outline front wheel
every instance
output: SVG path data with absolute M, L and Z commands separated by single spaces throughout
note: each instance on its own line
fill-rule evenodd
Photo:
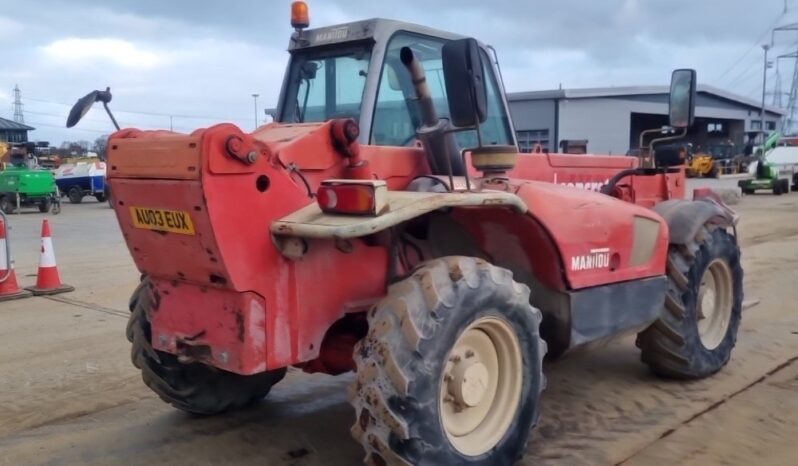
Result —
M 68 190 L 68 196 L 70 203 L 75 204 L 81 204 L 83 196 L 83 191 L 79 186 L 74 186 Z
M 668 257 L 667 270 L 669 281 L 669 288 L 662 315 L 658 321 L 637 336 L 637 345 L 641 350 L 641 359 L 660 375 L 678 378 L 701 378 L 713 374 L 727 364 L 736 341 L 742 310 L 743 291 L 742 284 L 743 272 L 740 262 L 740 250 L 735 238 L 721 228 L 707 225 L 700 229 L 694 241 L 687 245 L 672 245 Z
M 511 272 L 471 257 L 448 257 L 426 262 L 406 279 L 390 287 L 388 295 L 368 313 L 369 333 L 356 347 L 354 357 L 357 369 L 357 377 L 350 391 L 350 400 L 356 411 L 356 422 L 351 432 L 366 450 L 366 463 L 370 465 L 512 465 L 524 453 L 530 431 L 538 419 L 540 393 L 546 384 L 541 369 L 546 346 L 539 334 L 541 312 L 530 305 L 528 287 L 513 281 Z
M 174 355 L 153 349 L 151 342 L 151 330 L 148 315 L 151 310 L 151 293 L 149 282 L 145 277 L 131 298 L 130 306 L 131 313 L 127 328 L 127 338 L 132 344 L 131 353 L 133 365 L 140 369 L 144 383 L 154 391 L 164 401 L 181 410 L 197 414 L 215 414 L 242 407 L 264 398 L 273 386 L 285 376 L 285 369 L 245 376 L 221 370 L 201 363 L 181 363 Z

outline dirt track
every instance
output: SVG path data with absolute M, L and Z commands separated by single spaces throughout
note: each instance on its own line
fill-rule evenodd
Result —
M 0 464 L 185 464 L 360 465 L 361 451 L 347 433 L 353 417 L 344 397 L 348 377 L 308 376 L 294 371 L 277 387 L 267 401 L 246 412 L 215 418 L 194 418 L 169 408 L 145 387 L 128 359 L 129 346 L 124 336 L 127 298 L 138 278 L 122 242 L 112 214 L 103 204 L 66 205 L 63 214 L 52 219 L 57 253 L 63 277 L 78 289 L 58 300 L 38 298 L 0 303 Z M 549 378 L 540 426 L 535 431 L 524 464 L 644 465 L 657 464 L 798 464 L 798 315 L 795 265 L 798 261 L 798 193 L 778 198 L 767 195 L 746 197 L 737 207 L 743 217 L 738 231 L 743 245 L 746 297 L 762 299 L 760 305 L 745 312 L 738 342 L 729 367 L 711 379 L 688 383 L 665 381 L 654 378 L 640 362 L 632 338 L 589 353 L 576 354 L 545 368 Z M 40 215 L 12 217 L 14 247 L 20 278 L 30 284 L 35 269 Z

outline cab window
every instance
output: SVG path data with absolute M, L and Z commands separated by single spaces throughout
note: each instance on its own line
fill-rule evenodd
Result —
M 329 52 L 298 54 L 293 57 L 290 72 L 290 84 L 281 120 L 285 122 L 322 122 L 334 118 L 352 118 L 359 121 L 360 110 L 370 57 L 370 48 L 354 48 L 347 50 L 340 50 Z
M 408 72 L 402 64 L 399 57 L 402 47 L 410 47 L 424 68 L 428 85 L 439 117 L 448 117 L 448 109 L 442 65 L 441 52 L 445 40 L 399 32 L 391 39 L 386 51 L 375 108 L 370 143 L 376 145 L 401 146 L 411 145 L 415 139 L 415 131 L 421 124 L 412 83 Z M 481 126 L 484 144 L 513 145 L 508 117 L 505 112 L 497 82 L 490 66 L 485 65 L 485 75 L 487 79 L 488 101 L 488 119 Z M 476 131 L 456 132 L 457 144 L 462 148 L 477 147 Z M 489 63 L 487 56 L 483 56 L 484 62 Z

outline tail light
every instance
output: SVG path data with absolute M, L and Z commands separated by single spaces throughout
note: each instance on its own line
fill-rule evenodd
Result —
M 317 202 L 322 211 L 326 213 L 332 213 L 358 215 L 379 215 L 387 209 L 387 186 L 384 180 L 327 180 L 322 182 L 317 192 Z

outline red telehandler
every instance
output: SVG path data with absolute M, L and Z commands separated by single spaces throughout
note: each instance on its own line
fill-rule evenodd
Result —
M 372 465 L 510 465 L 522 456 L 540 410 L 544 353 L 553 358 L 575 349 L 635 332 L 643 361 L 661 376 L 690 379 L 712 375 L 728 362 L 741 318 L 742 276 L 734 213 L 710 194 L 686 201 L 683 161 L 669 152 L 657 153 L 655 139 L 636 157 L 543 153 L 519 154 L 494 50 L 475 40 L 415 25 L 379 19 L 308 30 L 306 4 L 294 2 L 289 62 L 273 122 L 248 133 L 229 123 L 185 133 L 121 129 L 108 142 L 108 179 L 114 194 L 113 206 L 129 250 L 143 278 L 131 299 L 127 335 L 132 344 L 132 358 L 145 383 L 166 402 L 191 413 L 215 414 L 262 400 L 290 366 L 331 374 L 357 371 L 349 393 L 356 414 L 352 434 L 365 450 L 365 463 Z M 693 120 L 696 77 L 691 69 L 672 73 L 670 124 L 683 136 Z M 73 126 L 95 101 L 110 103 L 109 91 L 95 91 L 77 102 L 67 124 Z

